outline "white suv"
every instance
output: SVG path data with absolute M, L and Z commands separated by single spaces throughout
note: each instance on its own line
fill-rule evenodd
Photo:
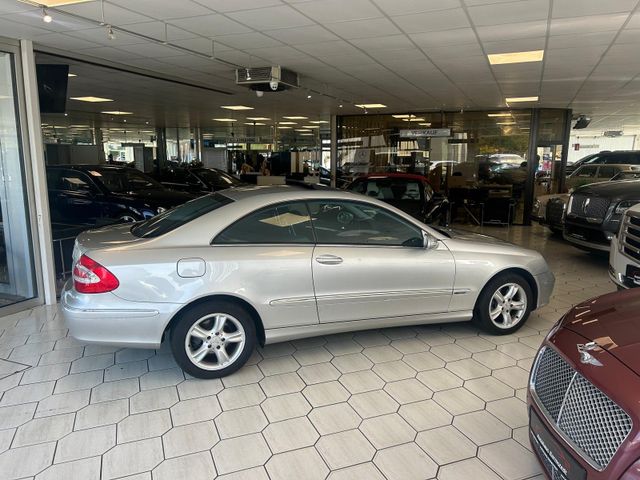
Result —
M 611 242 L 609 266 L 609 273 L 612 280 L 620 289 L 634 288 L 640 286 L 640 204 L 636 204 L 626 210 L 617 235 L 613 237 Z

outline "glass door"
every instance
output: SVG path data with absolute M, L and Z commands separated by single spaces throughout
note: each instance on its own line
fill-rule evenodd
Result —
M 0 308 L 37 297 L 37 285 L 34 264 L 33 246 L 30 217 L 28 206 L 21 130 L 19 122 L 15 67 L 16 53 L 3 51 L 0 45 Z

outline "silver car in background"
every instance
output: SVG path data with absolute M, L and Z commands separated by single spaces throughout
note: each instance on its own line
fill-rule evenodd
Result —
M 380 201 L 344 191 L 300 186 L 245 187 L 202 197 L 143 222 L 84 232 L 75 242 L 73 278 L 61 294 L 62 311 L 72 335 L 83 342 L 157 349 L 167 333 L 176 360 L 187 373 L 203 379 L 225 376 L 242 367 L 256 345 L 340 332 L 386 327 L 472 320 L 491 334 L 509 334 L 522 326 L 533 309 L 548 303 L 555 280 L 541 254 L 482 235 L 437 230 Z

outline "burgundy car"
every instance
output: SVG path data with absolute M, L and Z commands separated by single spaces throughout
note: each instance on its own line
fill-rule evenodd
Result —
M 640 327 L 640 290 L 631 290 L 606 295 L 575 306 L 554 327 L 544 341 L 535 359 L 530 378 L 528 395 L 531 444 L 549 478 L 555 480 L 640 480 Z
M 448 198 L 434 191 L 426 177 L 417 174 L 401 173 L 390 173 L 368 174 L 357 177 L 346 189 L 379 199 L 396 207 L 423 222 L 445 224 L 448 210 Z

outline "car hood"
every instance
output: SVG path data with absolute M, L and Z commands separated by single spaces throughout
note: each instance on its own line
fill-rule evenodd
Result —
M 477 242 L 489 244 L 508 245 L 514 245 L 509 242 L 488 235 L 476 233 L 468 231 L 448 228 L 437 228 L 436 230 L 453 239 L 462 241 Z
M 573 192 L 576 193 L 622 200 L 633 200 L 640 199 L 640 180 L 623 180 L 621 181 L 605 182 L 586 185 L 576 188 Z
M 126 200 L 136 201 L 141 201 L 152 207 L 156 207 L 171 208 L 184 203 L 197 197 L 189 193 L 173 191 L 168 189 L 150 189 L 148 190 L 141 190 L 137 192 L 118 193 L 111 194 L 115 197 Z
M 613 293 L 583 302 L 570 310 L 561 322 L 561 327 L 585 337 L 585 343 L 593 341 L 613 355 L 640 376 L 640 289 L 632 289 L 626 291 Z

